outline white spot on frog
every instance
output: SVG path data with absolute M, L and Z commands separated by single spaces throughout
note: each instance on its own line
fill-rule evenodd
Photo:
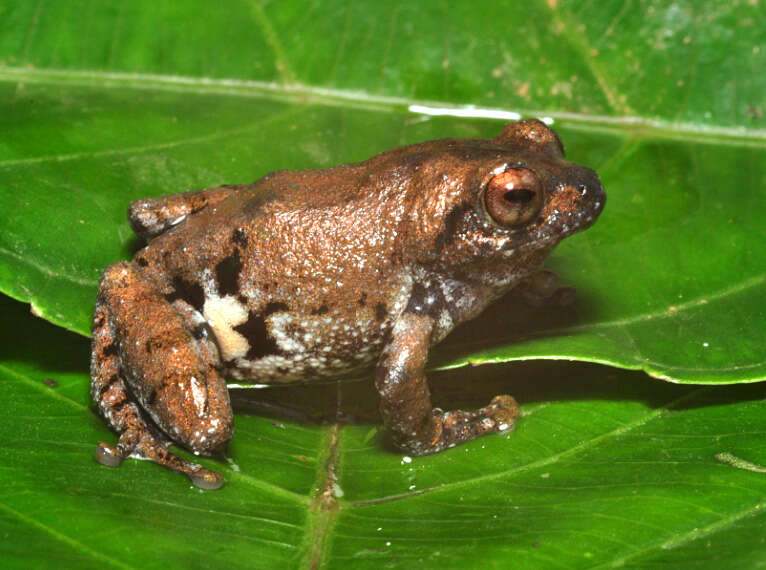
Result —
M 205 413 L 206 396 L 205 391 L 198 380 L 195 376 L 191 376 L 190 381 L 191 389 L 194 402 L 197 412 L 200 417 L 203 417 Z
M 244 357 L 249 349 L 249 343 L 245 337 L 232 329 L 246 321 L 248 313 L 247 308 L 236 300 L 233 296 L 218 297 L 217 295 L 210 295 L 206 299 L 203 309 L 204 317 L 214 332 L 224 360 Z
M 272 325 L 270 331 L 280 349 L 284 351 L 299 354 L 306 352 L 306 347 L 296 335 L 289 330 L 289 326 L 293 320 L 292 316 L 285 312 L 272 314 L 269 318 Z M 308 321 L 304 321 L 308 327 Z

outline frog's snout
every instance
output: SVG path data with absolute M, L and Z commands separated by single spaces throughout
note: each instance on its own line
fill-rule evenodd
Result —
M 594 224 L 604 207 L 606 199 L 606 193 L 596 172 L 589 168 L 578 165 L 572 165 L 565 173 L 564 179 L 559 183 L 549 203 L 547 215 L 544 222 L 550 232 L 561 237 L 565 237 L 579 231 L 586 229 Z
M 606 200 L 606 193 L 598 175 L 594 170 L 579 165 L 576 177 L 576 187 L 580 195 L 581 209 L 589 211 L 594 221 L 604 208 Z

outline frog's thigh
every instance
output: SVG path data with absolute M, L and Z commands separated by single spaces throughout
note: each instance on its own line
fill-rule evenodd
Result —
M 197 340 L 188 324 L 188 316 L 183 316 L 160 295 L 134 265 L 119 263 L 107 268 L 102 277 L 94 322 L 93 338 L 92 393 L 97 405 L 112 426 L 122 433 L 113 464 L 128 454 L 139 454 L 189 476 L 197 483 L 199 467 L 171 455 L 165 448 L 164 439 L 141 419 L 140 406 L 169 437 L 198 453 L 211 453 L 223 447 L 232 435 L 232 415 L 225 383 L 216 369 L 219 361 L 202 340 Z
M 382 416 L 395 446 L 414 455 L 422 455 L 434 453 L 484 434 L 510 429 L 518 413 L 518 407 L 514 399 L 506 395 L 496 396 L 488 406 L 474 412 L 455 411 L 437 412 L 433 410 L 425 372 L 429 342 L 434 323 L 432 317 L 405 312 L 394 325 L 391 341 L 384 350 L 376 371 L 375 386 L 381 399 L 380 406 Z

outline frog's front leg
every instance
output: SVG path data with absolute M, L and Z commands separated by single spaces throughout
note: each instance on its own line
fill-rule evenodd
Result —
M 554 306 L 566 306 L 570 305 L 575 301 L 576 295 L 576 291 L 573 287 L 561 286 L 559 278 L 554 272 L 548 270 L 542 269 L 516 287 L 513 291 L 514 294 L 520 295 L 526 304 L 532 307 L 540 307 L 545 305 Z
M 171 304 L 143 275 L 139 267 L 124 262 L 109 266 L 102 276 L 93 324 L 93 352 L 91 367 L 91 394 L 100 412 L 121 436 L 117 445 L 99 444 L 96 459 L 104 465 L 117 466 L 128 455 L 143 457 L 186 475 L 198 486 L 205 488 L 219 488 L 223 482 L 221 475 L 178 457 L 167 450 L 170 438 L 198 454 L 210 454 L 223 448 L 231 437 L 233 421 L 226 385 L 218 370 L 220 366 L 217 350 L 203 322 L 195 323 L 195 311 Z
M 481 435 L 511 429 L 519 413 L 518 406 L 512 397 L 505 395 L 496 396 L 488 406 L 474 412 L 458 411 L 443 412 L 432 408 L 430 394 L 424 370 L 434 321 L 430 316 L 404 312 L 394 325 L 391 340 L 384 350 L 377 367 L 375 381 L 376 389 L 381 399 L 380 409 L 394 446 L 412 455 L 424 455 L 438 452 L 444 449 L 473 439 Z

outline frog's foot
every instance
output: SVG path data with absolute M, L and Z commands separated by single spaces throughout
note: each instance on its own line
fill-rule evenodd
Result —
M 142 458 L 147 459 L 187 476 L 195 486 L 203 489 L 212 490 L 220 488 L 224 482 L 222 475 L 215 471 L 205 468 L 198 464 L 186 460 L 174 454 L 167 449 L 167 442 L 160 438 L 153 435 L 145 428 L 124 431 L 121 435 L 119 442 L 115 445 L 110 445 L 104 442 L 99 442 L 94 459 L 103 465 L 114 467 L 118 467 L 126 457 Z
M 560 287 L 560 281 L 558 276 L 553 272 L 546 270 L 541 270 L 533 275 L 528 281 L 519 285 L 514 289 L 514 293 L 520 295 L 525 303 L 533 307 L 539 307 L 545 305 L 553 305 L 566 306 L 570 305 L 574 302 L 576 295 L 576 290 L 572 287 Z
M 398 444 L 397 447 L 410 454 L 417 456 L 435 453 L 471 440 L 486 434 L 511 431 L 515 426 L 515 421 L 519 415 L 519 407 L 515 399 L 507 395 L 499 395 L 494 398 L 489 405 L 473 412 L 459 410 L 444 412 L 438 409 L 433 409 L 432 424 L 432 437 L 429 441 L 417 440 L 412 440 Z
M 389 344 L 385 347 L 377 368 L 375 384 L 380 398 L 380 409 L 392 443 L 395 447 L 412 455 L 425 455 L 435 453 L 486 434 L 511 430 L 519 413 L 519 406 L 513 398 L 506 395 L 496 396 L 488 406 L 473 412 L 459 411 L 444 411 L 433 409 L 424 370 L 427 357 L 427 349 L 435 321 L 427 315 L 404 312 L 394 327 Z
M 207 489 L 216 489 L 224 483 L 221 475 L 177 456 L 168 450 L 169 440 L 174 441 L 199 455 L 209 455 L 223 449 L 231 437 L 233 424 L 225 382 L 219 373 L 215 350 L 204 334 L 194 336 L 191 309 L 184 312 L 172 305 L 144 279 L 134 265 L 119 263 L 107 268 L 102 279 L 93 324 L 93 355 L 91 365 L 91 394 L 98 411 L 120 435 L 119 443 L 113 446 L 103 443 L 98 446 L 96 460 L 105 465 L 118 466 L 125 457 L 145 458 L 188 476 L 195 485 Z
M 94 459 L 103 465 L 117 468 L 126 457 L 145 458 L 187 476 L 197 486 L 204 489 L 218 489 L 224 484 L 222 475 L 177 456 L 167 449 L 168 443 L 157 431 L 149 426 L 139 411 L 137 406 L 131 401 L 120 376 L 114 373 L 94 391 L 97 406 L 112 426 L 121 433 L 117 445 L 110 445 L 104 442 L 99 442 Z M 97 382 L 101 376 L 95 374 L 94 378 Z M 108 360 L 101 369 L 108 368 Z
M 490 433 L 510 431 L 515 427 L 515 421 L 519 416 L 519 407 L 515 399 L 508 395 L 499 395 L 492 399 L 489 405 L 474 412 L 467 412 L 459 410 L 447 412 L 440 414 L 435 414 L 435 425 L 439 433 L 437 437 L 442 446 L 448 447 Z

